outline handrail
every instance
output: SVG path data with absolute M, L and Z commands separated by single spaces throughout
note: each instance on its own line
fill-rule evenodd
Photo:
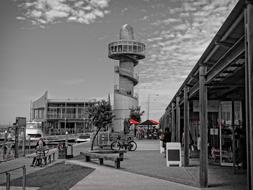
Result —
M 22 186 L 22 190 L 25 190 L 26 184 L 26 166 L 24 165 L 22 166 L 8 170 L 4 171 L 4 172 L 0 172 L 0 174 L 4 174 L 5 173 L 6 175 L 6 190 L 10 190 L 10 181 L 11 177 L 10 172 L 16 170 L 17 170 L 21 168 L 23 169 L 23 178 L 22 182 L 23 180 Z
M 1 172 L 0 173 L 1 174 L 8 172 L 9 172 L 22 168 L 26 166 L 24 164 L 23 166 L 19 166 L 19 167 L 8 170 Z

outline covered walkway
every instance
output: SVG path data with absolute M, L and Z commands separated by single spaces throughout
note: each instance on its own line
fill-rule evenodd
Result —
M 186 134 L 183 143 L 186 145 L 184 149 L 184 160 L 185 166 L 189 166 L 189 151 L 188 147 L 191 135 L 196 143 L 199 134 L 201 139 L 200 154 L 200 159 L 199 182 L 201 187 L 208 187 L 208 156 L 215 156 L 219 165 L 233 166 L 234 168 L 238 165 L 245 168 L 247 172 L 247 186 L 249 190 L 253 188 L 253 104 L 252 100 L 253 52 L 253 0 L 239 0 L 239 1 L 215 36 L 173 98 L 169 104 L 160 120 L 160 125 L 163 129 L 169 127 L 172 133 L 172 141 L 177 142 L 181 141 L 183 134 Z

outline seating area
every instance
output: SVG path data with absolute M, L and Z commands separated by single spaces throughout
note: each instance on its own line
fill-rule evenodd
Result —
M 41 167 L 51 163 L 55 161 L 55 158 L 56 150 L 52 149 L 50 149 L 44 150 L 44 153 L 42 153 L 38 151 L 37 151 L 34 153 L 27 156 L 28 158 L 32 158 L 35 159 L 35 160 L 32 165 L 33 167 L 37 166 L 41 166 Z
M 99 151 L 81 152 L 80 151 L 80 155 L 86 156 L 85 157 L 85 161 L 88 162 L 92 159 L 97 159 L 99 160 L 99 164 L 102 165 L 104 164 L 104 160 L 110 160 L 114 162 L 114 167 L 117 169 L 121 168 L 120 167 L 120 162 L 124 160 L 124 153 L 127 151 L 121 150 L 117 151 L 111 150 L 99 150 Z

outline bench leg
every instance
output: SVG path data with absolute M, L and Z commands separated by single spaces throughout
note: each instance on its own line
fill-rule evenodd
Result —
M 42 158 L 38 158 L 37 161 L 37 165 L 41 167 L 42 167 L 43 161 L 42 163 Z
M 51 163 L 51 155 L 49 155 L 48 158 L 48 162 Z
M 88 162 L 90 161 L 90 157 L 89 156 L 85 156 L 85 161 Z
M 119 156 L 120 161 L 123 161 L 124 157 L 123 155 L 125 154 L 122 152 L 121 153 L 120 151 Z
M 44 165 L 47 165 L 47 157 L 44 157 Z
M 53 153 L 53 163 L 55 160 L 55 153 Z
M 116 169 L 120 168 L 120 159 L 117 159 L 115 162 L 115 167 Z
M 99 158 L 99 164 L 102 165 L 103 165 L 103 158 Z

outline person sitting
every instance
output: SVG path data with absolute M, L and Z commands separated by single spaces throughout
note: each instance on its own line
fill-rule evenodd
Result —
M 40 138 L 38 142 L 36 144 L 36 155 L 33 159 L 31 166 L 33 166 L 37 165 L 42 166 L 42 161 L 45 156 L 45 148 L 46 144 L 43 140 L 43 138 Z

